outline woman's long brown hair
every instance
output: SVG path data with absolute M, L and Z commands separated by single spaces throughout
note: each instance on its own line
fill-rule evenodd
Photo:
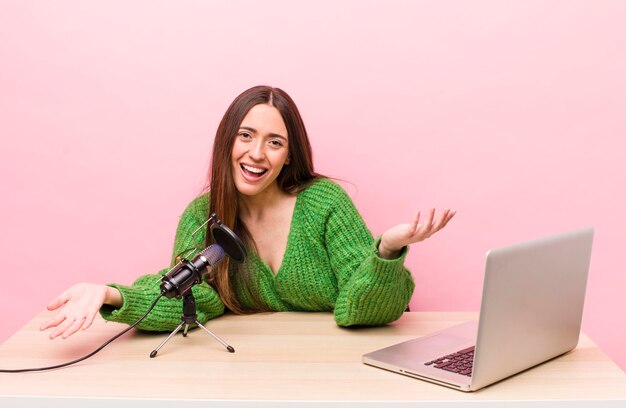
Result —
M 243 92 L 230 105 L 219 124 L 214 142 L 211 166 L 209 175 L 210 211 L 216 213 L 223 223 L 234 231 L 242 240 L 248 249 L 254 248 L 254 241 L 249 232 L 239 218 L 238 194 L 232 172 L 231 155 L 235 139 L 242 121 L 251 108 L 259 104 L 267 104 L 276 108 L 280 113 L 287 128 L 290 163 L 284 166 L 277 178 L 278 186 L 284 191 L 295 194 L 303 189 L 319 176 L 313 170 L 312 151 L 306 130 L 298 109 L 290 96 L 280 89 L 267 86 L 257 86 Z M 251 288 L 250 269 L 240 265 L 231 265 L 227 258 L 212 271 L 209 283 L 215 288 L 226 307 L 233 312 L 241 314 L 267 310 L 266 306 L 261 302 L 256 291 Z M 243 289 L 254 304 L 253 308 L 243 306 L 237 297 L 233 277 L 228 272 L 232 270 L 236 271 L 244 285 Z M 206 246 L 213 243 L 211 233 L 207 230 Z

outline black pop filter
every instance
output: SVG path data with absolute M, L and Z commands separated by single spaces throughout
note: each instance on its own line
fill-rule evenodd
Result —
M 233 231 L 221 223 L 215 214 L 211 214 L 208 222 L 213 222 L 210 227 L 210 231 L 215 243 L 206 248 L 198 254 L 190 261 L 184 258 L 173 268 L 162 276 L 161 288 L 162 294 L 168 298 L 176 297 L 181 298 L 195 285 L 205 280 L 207 274 L 222 261 L 225 255 L 231 258 L 234 262 L 239 263 L 243 262 L 247 255 L 244 244 Z
M 244 261 L 247 255 L 245 247 L 243 243 L 231 229 L 222 224 L 220 220 L 218 218 L 210 228 L 211 234 L 214 240 L 234 262 L 240 263 Z

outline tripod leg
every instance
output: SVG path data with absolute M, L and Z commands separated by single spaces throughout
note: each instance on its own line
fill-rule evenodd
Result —
M 233 347 L 229 345 L 213 333 L 210 331 L 203 325 L 198 321 L 196 320 L 195 322 L 199 327 L 203 329 L 217 340 L 225 347 L 226 347 L 229 352 L 234 353 L 235 349 Z
M 150 358 L 154 358 L 157 354 L 160 349 L 179 331 L 185 323 L 183 320 L 172 333 L 154 350 L 150 353 Z

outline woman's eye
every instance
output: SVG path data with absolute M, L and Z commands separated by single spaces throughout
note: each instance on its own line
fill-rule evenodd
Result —
M 239 135 L 241 138 L 248 139 L 246 138 L 251 138 L 251 137 L 250 133 L 246 132 L 240 132 Z
M 283 143 L 281 141 L 277 140 L 272 140 L 268 143 L 274 147 L 282 147 L 283 145 Z

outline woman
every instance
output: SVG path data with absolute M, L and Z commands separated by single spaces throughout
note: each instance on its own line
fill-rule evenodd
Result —
M 223 262 L 211 272 L 209 280 L 193 287 L 199 321 L 203 323 L 230 310 L 236 313 L 248 313 L 258 311 L 333 311 L 338 325 L 382 325 L 400 317 L 410 300 L 414 287 L 411 274 L 403 265 L 408 245 L 424 240 L 444 227 L 456 213 L 447 209 L 437 219 L 433 208 L 420 224 L 420 213 L 409 223 L 393 227 L 374 240 L 351 200 L 340 186 L 313 171 L 311 148 L 305 128 L 295 103 L 285 92 L 277 88 L 258 86 L 245 91 L 233 101 L 221 121 L 216 134 L 208 190 L 189 204 L 179 221 L 174 247 L 173 266 L 181 254 L 190 258 L 212 242 L 207 230 L 199 229 L 212 211 L 241 238 L 248 249 L 249 256 L 243 264 Z M 160 292 L 159 279 L 169 268 L 155 275 L 142 276 L 130 286 L 81 283 L 70 288 L 50 302 L 47 309 L 59 312 L 41 325 L 41 330 L 52 328 L 50 339 L 60 336 L 66 338 L 81 329 L 88 329 L 98 311 L 105 319 L 131 324 L 144 314 Z M 181 300 L 162 298 L 144 321 L 136 327 L 146 330 L 170 331 L 180 324 Z

